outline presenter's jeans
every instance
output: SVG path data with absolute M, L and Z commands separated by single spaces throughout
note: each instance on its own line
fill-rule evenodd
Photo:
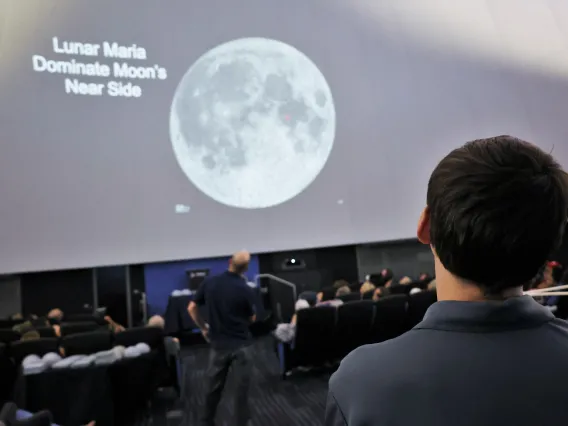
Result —
M 234 407 L 232 415 L 235 426 L 245 426 L 250 418 L 250 414 L 248 400 L 248 396 L 250 384 L 252 362 L 251 364 L 250 346 L 228 350 L 212 349 L 210 355 L 207 377 L 208 382 L 206 390 L 205 405 L 201 423 L 204 426 L 213 426 L 216 412 L 230 369 L 233 376 L 234 374 L 234 381 L 236 386 L 234 390 Z

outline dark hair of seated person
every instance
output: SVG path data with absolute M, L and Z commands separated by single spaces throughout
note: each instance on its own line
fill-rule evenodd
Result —
M 436 167 L 429 180 L 427 194 L 427 205 L 421 221 L 425 228 L 419 230 L 422 242 L 429 243 L 445 269 L 454 275 L 481 288 L 485 296 L 501 295 L 507 289 L 520 287 L 530 282 L 549 256 L 561 243 L 568 216 L 568 177 L 556 160 L 549 154 L 532 144 L 510 136 L 499 136 L 470 142 L 448 154 Z

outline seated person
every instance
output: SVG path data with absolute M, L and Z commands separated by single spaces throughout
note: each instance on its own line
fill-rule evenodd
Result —
M 278 324 L 274 334 L 277 339 L 283 342 L 289 342 L 293 340 L 295 336 L 295 330 L 297 318 L 296 312 L 292 317 L 290 323 L 284 323 Z M 295 303 L 295 312 L 305 309 L 310 308 L 309 304 L 306 300 L 300 299 Z
M 373 283 L 369 281 L 365 281 L 361 287 L 360 290 L 360 294 L 362 295 L 369 292 L 375 291 L 376 287 Z
M 121 325 L 115 322 L 111 317 L 107 315 L 104 318 L 107 322 L 109 326 L 110 332 L 111 330 L 114 334 L 115 333 L 121 332 L 125 330 L 124 326 Z
M 33 329 L 32 329 L 25 331 L 22 335 L 19 341 L 25 341 L 36 340 L 40 339 L 40 333 Z
M 428 290 L 436 290 L 436 279 L 432 279 L 434 280 L 431 280 L 427 287 Z
M 376 301 L 383 297 L 388 296 L 390 293 L 387 287 L 379 287 L 375 289 L 373 295 L 373 300 Z
M 412 283 L 413 281 L 410 277 L 406 276 L 403 276 L 399 281 L 399 285 L 407 285 Z
M 338 288 L 335 294 L 335 298 L 333 299 L 321 302 L 318 302 L 316 306 L 332 306 L 337 307 L 343 304 L 343 301 L 340 299 L 338 299 L 339 296 L 349 294 L 351 293 L 351 289 L 347 286 L 343 286 L 343 287 Z

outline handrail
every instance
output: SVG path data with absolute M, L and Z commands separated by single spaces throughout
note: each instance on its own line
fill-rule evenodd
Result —
M 294 296 L 294 300 L 298 299 L 297 298 L 296 289 L 296 284 L 281 278 L 272 274 L 264 273 L 263 274 L 259 274 L 255 276 L 254 280 L 256 285 L 260 288 L 260 280 L 264 278 L 266 278 L 271 279 L 281 284 L 287 285 L 293 289 Z

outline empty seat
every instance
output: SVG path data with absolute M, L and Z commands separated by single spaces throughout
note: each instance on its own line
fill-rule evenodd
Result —
M 61 335 L 66 336 L 72 334 L 81 333 L 90 331 L 94 331 L 101 328 L 97 323 L 93 322 L 73 322 L 69 323 L 63 323 L 61 326 Z
M 39 339 L 31 340 L 14 342 L 11 344 L 10 353 L 16 364 L 19 365 L 26 356 L 34 354 L 40 357 L 48 353 L 53 352 L 58 353 L 58 339 L 54 338 L 41 338 Z
M 0 342 L 8 344 L 12 342 L 17 341 L 21 338 L 20 334 L 10 329 L 0 329 Z
M 336 307 L 322 306 L 312 308 L 304 309 L 297 312 L 296 335 L 292 344 L 293 362 L 294 366 L 303 365 L 320 365 L 333 358 L 334 338 L 336 315 Z
M 137 328 L 128 329 L 115 334 L 115 345 L 121 345 L 126 347 L 135 345 L 139 343 L 145 343 L 153 349 L 159 348 L 163 347 L 164 337 L 164 332 L 161 328 L 155 327 L 135 327 Z
M 373 342 L 381 342 L 398 336 L 402 334 L 406 331 L 407 311 L 407 307 L 408 297 L 404 295 L 395 295 L 382 298 L 375 302 L 375 310 L 372 328 Z
M 361 299 L 361 295 L 358 293 L 349 293 L 347 294 L 341 295 L 336 298 L 340 300 L 341 300 L 345 303 L 347 302 L 360 301 Z
M 425 291 L 408 296 L 408 301 L 407 324 L 406 326 L 408 330 L 412 328 L 421 322 L 426 312 L 431 305 L 437 301 L 437 296 L 436 291 Z
M 88 355 L 107 350 L 112 349 L 112 333 L 107 330 L 98 330 L 96 331 L 72 334 L 61 338 L 61 347 L 63 347 L 66 356 L 81 355 Z
M 337 321 L 334 336 L 334 343 L 336 350 L 335 352 L 338 357 L 342 357 L 358 347 L 372 342 L 372 327 L 374 316 L 374 301 L 358 301 L 345 304 L 337 308 Z

